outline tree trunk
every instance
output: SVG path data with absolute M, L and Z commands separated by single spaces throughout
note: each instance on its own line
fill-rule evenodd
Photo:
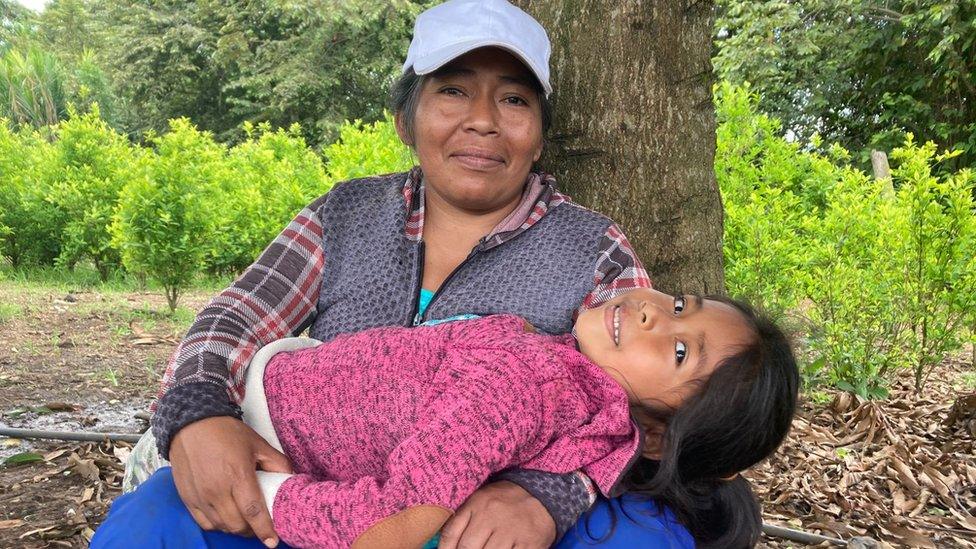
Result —
M 714 77 L 710 60 L 713 16 L 713 0 L 514 0 L 543 24 L 552 40 L 554 123 L 541 165 L 557 177 L 561 189 L 582 204 L 612 217 L 630 238 L 658 290 L 724 293 L 722 245 L 723 223 L 722 204 L 714 172 L 715 118 L 711 89 Z
M 179 288 L 176 286 L 166 286 L 164 289 L 166 295 L 169 308 L 171 314 L 176 312 L 178 302 L 179 294 Z

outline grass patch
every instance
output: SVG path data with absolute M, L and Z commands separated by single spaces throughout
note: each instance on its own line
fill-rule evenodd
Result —
M 175 312 L 170 315 L 173 321 L 177 326 L 181 326 L 185 329 L 189 329 L 198 311 L 191 310 L 185 307 L 178 306 Z
M 15 304 L 3 302 L 0 302 L 0 324 L 4 323 L 22 314 L 23 312 L 22 308 Z
M 53 267 L 22 267 L 14 269 L 8 265 L 0 267 L 0 280 L 17 286 L 31 288 L 53 288 L 64 291 L 75 290 L 92 290 L 102 292 L 134 292 L 145 291 L 163 293 L 163 288 L 153 280 L 141 280 L 132 274 L 122 271 L 116 271 L 110 274 L 106 281 L 102 281 L 93 265 L 84 262 L 72 269 Z M 199 276 L 187 290 L 192 291 L 211 291 L 215 292 L 228 286 L 233 280 L 233 276 Z
M 967 390 L 976 390 L 976 372 L 965 372 L 960 375 L 958 380 L 960 384 L 962 389 Z
M 0 324 L 24 313 L 23 305 L 37 299 L 46 302 L 51 294 L 58 298 L 71 292 L 100 294 L 96 300 L 83 298 L 71 308 L 74 313 L 83 316 L 92 314 L 108 316 L 110 337 L 116 342 L 133 335 L 133 322 L 142 331 L 159 334 L 171 333 L 173 337 L 182 337 L 191 325 L 198 311 L 182 304 L 172 314 L 165 305 L 165 300 L 143 295 L 140 304 L 138 294 L 157 294 L 162 298 L 164 290 L 151 281 L 143 285 L 135 276 L 122 272 L 115 272 L 103 283 L 93 266 L 82 264 L 71 270 L 48 267 L 13 268 L 0 263 L 0 297 L 7 301 L 0 300 Z M 233 277 L 199 276 L 186 293 L 215 295 L 233 282 Z M 54 346 L 59 342 L 51 340 Z

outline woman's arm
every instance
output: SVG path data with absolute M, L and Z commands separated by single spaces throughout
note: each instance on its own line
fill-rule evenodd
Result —
M 257 536 L 271 547 L 278 541 L 258 486 L 255 469 L 291 473 L 290 461 L 242 422 L 238 403 L 243 393 L 245 367 L 258 349 L 270 341 L 301 332 L 313 319 L 321 281 L 324 253 L 322 247 L 322 224 L 317 211 L 324 197 L 305 207 L 234 284 L 213 299 L 200 313 L 171 359 L 151 423 L 160 453 L 172 462 L 174 480 L 181 498 L 201 528 Z
M 170 440 L 185 425 L 215 415 L 240 417 L 239 403 L 243 395 L 245 367 L 258 349 L 271 341 L 299 333 L 313 320 L 319 293 L 324 259 L 322 244 L 322 223 L 316 211 L 323 201 L 324 196 L 301 211 L 260 256 L 234 283 L 211 300 L 200 312 L 171 359 L 163 378 L 161 396 L 157 403 L 152 426 L 161 456 L 168 457 Z

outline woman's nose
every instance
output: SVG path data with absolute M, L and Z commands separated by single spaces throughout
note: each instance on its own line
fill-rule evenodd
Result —
M 497 133 L 498 126 L 497 121 L 498 111 L 492 98 L 486 94 L 482 93 L 475 96 L 471 102 L 466 122 L 466 128 L 483 135 L 487 135 Z

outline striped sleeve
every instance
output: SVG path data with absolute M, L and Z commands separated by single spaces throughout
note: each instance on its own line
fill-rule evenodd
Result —
M 240 416 L 237 405 L 243 397 L 245 367 L 259 348 L 272 341 L 301 333 L 314 319 L 321 283 L 324 261 L 322 221 L 317 211 L 325 200 L 325 195 L 301 211 L 234 283 L 215 297 L 200 311 L 191 327 L 175 351 L 167 367 L 151 424 L 161 454 L 167 457 L 169 441 L 180 428 L 197 420 L 220 415 Z
M 577 315 L 584 310 L 595 307 L 611 299 L 621 292 L 637 288 L 651 288 L 651 281 L 646 271 L 629 241 L 616 224 L 611 224 L 601 241 L 594 273 L 594 288 L 584 299 L 581 306 L 577 311 Z

